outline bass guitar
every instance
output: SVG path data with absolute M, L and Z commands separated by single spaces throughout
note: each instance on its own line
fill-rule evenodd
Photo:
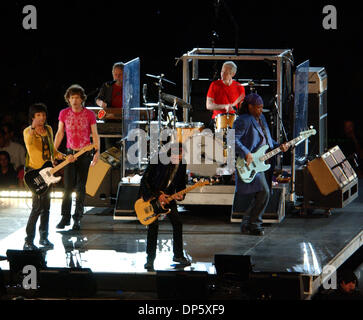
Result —
M 265 161 L 276 155 L 282 151 L 279 147 L 267 153 L 265 153 L 269 147 L 268 145 L 264 145 L 252 154 L 253 160 L 248 166 L 245 159 L 238 157 L 236 163 L 236 168 L 239 176 L 244 183 L 251 183 L 254 179 L 257 173 L 266 171 L 270 168 L 271 164 L 265 164 Z M 302 142 L 309 137 L 316 134 L 316 129 L 309 129 L 311 130 L 302 131 L 299 136 L 290 141 L 286 143 L 289 147 L 293 145 L 297 145 Z
M 148 225 L 152 223 L 162 214 L 167 214 L 172 210 L 161 205 L 157 198 L 153 198 L 145 202 L 142 197 L 136 201 L 134 206 L 137 217 L 141 224 Z M 203 181 L 200 181 L 191 186 L 188 187 L 166 198 L 170 201 L 175 199 L 179 196 L 183 195 L 198 187 L 202 187 L 211 183 L 207 180 Z
M 53 168 L 51 161 L 45 162 L 43 166 L 39 169 L 29 171 L 25 174 L 24 179 L 26 184 L 33 193 L 40 195 L 47 191 L 50 185 L 59 182 L 61 179 L 61 177 L 55 177 L 54 174 L 61 169 L 70 163 L 69 159 L 66 158 L 62 163 Z M 83 148 L 72 156 L 76 159 L 84 153 L 91 150 L 95 147 L 93 143 Z

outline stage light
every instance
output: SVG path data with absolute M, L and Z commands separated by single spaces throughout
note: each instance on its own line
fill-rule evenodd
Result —
M 32 193 L 30 191 L 20 190 L 0 190 L 0 198 L 30 198 L 32 197 Z M 62 199 L 63 197 L 63 192 L 61 191 L 55 191 L 50 193 L 51 199 Z M 72 198 L 74 198 L 76 197 L 76 193 L 74 191 L 72 194 Z

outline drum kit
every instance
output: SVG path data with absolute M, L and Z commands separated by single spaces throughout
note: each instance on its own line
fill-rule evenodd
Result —
M 158 102 L 148 102 L 146 98 L 146 84 L 144 84 L 143 93 L 144 107 L 139 108 L 135 108 L 132 110 L 147 111 L 148 116 L 146 121 L 134 121 L 134 123 L 143 126 L 148 136 L 151 136 L 151 128 L 157 127 L 159 138 L 161 137 L 161 131 L 168 129 L 172 134 L 169 141 L 185 143 L 184 142 L 197 132 L 201 132 L 204 128 L 204 124 L 201 122 L 179 122 L 176 113 L 180 108 L 192 109 L 191 105 L 182 99 L 173 95 L 169 94 L 163 92 L 163 84 L 164 82 L 176 85 L 175 83 L 165 78 L 163 74 L 158 76 L 149 74 L 145 75 L 158 80 L 159 81 L 154 83 L 159 87 L 159 97 Z M 159 148 L 163 142 L 159 140 Z M 157 117 L 153 117 L 154 113 Z
M 143 92 L 143 107 L 130 109 L 141 111 L 147 114 L 146 119 L 132 122 L 144 130 L 149 140 L 152 135 L 155 136 L 156 131 L 158 138 L 157 150 L 150 150 L 150 157 L 157 152 L 168 142 L 178 142 L 185 143 L 189 140 L 201 136 L 211 135 L 211 130 L 207 133 L 202 131 L 206 128 L 203 122 L 178 121 L 176 112 L 180 109 L 192 109 L 192 105 L 180 98 L 170 94 L 163 92 L 165 83 L 176 85 L 175 83 L 165 78 L 164 74 L 156 75 L 146 74 L 146 76 L 158 80 L 155 84 L 158 88 L 158 102 L 148 102 L 146 98 L 147 87 L 144 83 Z M 216 116 L 214 120 L 214 129 L 215 133 L 219 133 L 218 139 L 222 141 L 216 141 L 223 149 L 223 157 L 227 162 L 228 149 L 227 140 L 228 132 L 233 126 L 236 117 L 236 113 L 221 113 Z M 241 85 L 252 87 L 261 85 L 250 81 Z M 198 145 L 198 149 L 203 153 L 204 145 Z M 164 142 L 165 136 L 165 132 L 167 132 L 167 138 Z M 214 138 L 217 139 L 217 134 Z

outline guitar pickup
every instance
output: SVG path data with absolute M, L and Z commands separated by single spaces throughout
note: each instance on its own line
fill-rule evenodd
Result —
M 256 171 L 254 170 L 252 170 L 250 176 L 250 178 L 253 178 L 255 174 Z

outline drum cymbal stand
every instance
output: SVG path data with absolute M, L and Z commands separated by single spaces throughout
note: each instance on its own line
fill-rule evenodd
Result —
M 161 129 L 162 113 L 162 108 L 166 108 L 165 107 L 162 101 L 162 97 L 163 93 L 162 92 L 164 88 L 163 87 L 163 81 L 175 85 L 177 84 L 163 77 L 166 75 L 162 74 L 159 76 L 152 75 L 148 74 L 145 74 L 149 77 L 155 78 L 158 79 L 158 82 L 155 82 L 155 85 L 157 85 L 159 89 L 158 90 L 158 106 L 157 104 L 158 110 L 158 150 L 160 150 L 161 144 L 161 140 L 160 133 Z M 175 109 L 174 112 L 175 114 Z

